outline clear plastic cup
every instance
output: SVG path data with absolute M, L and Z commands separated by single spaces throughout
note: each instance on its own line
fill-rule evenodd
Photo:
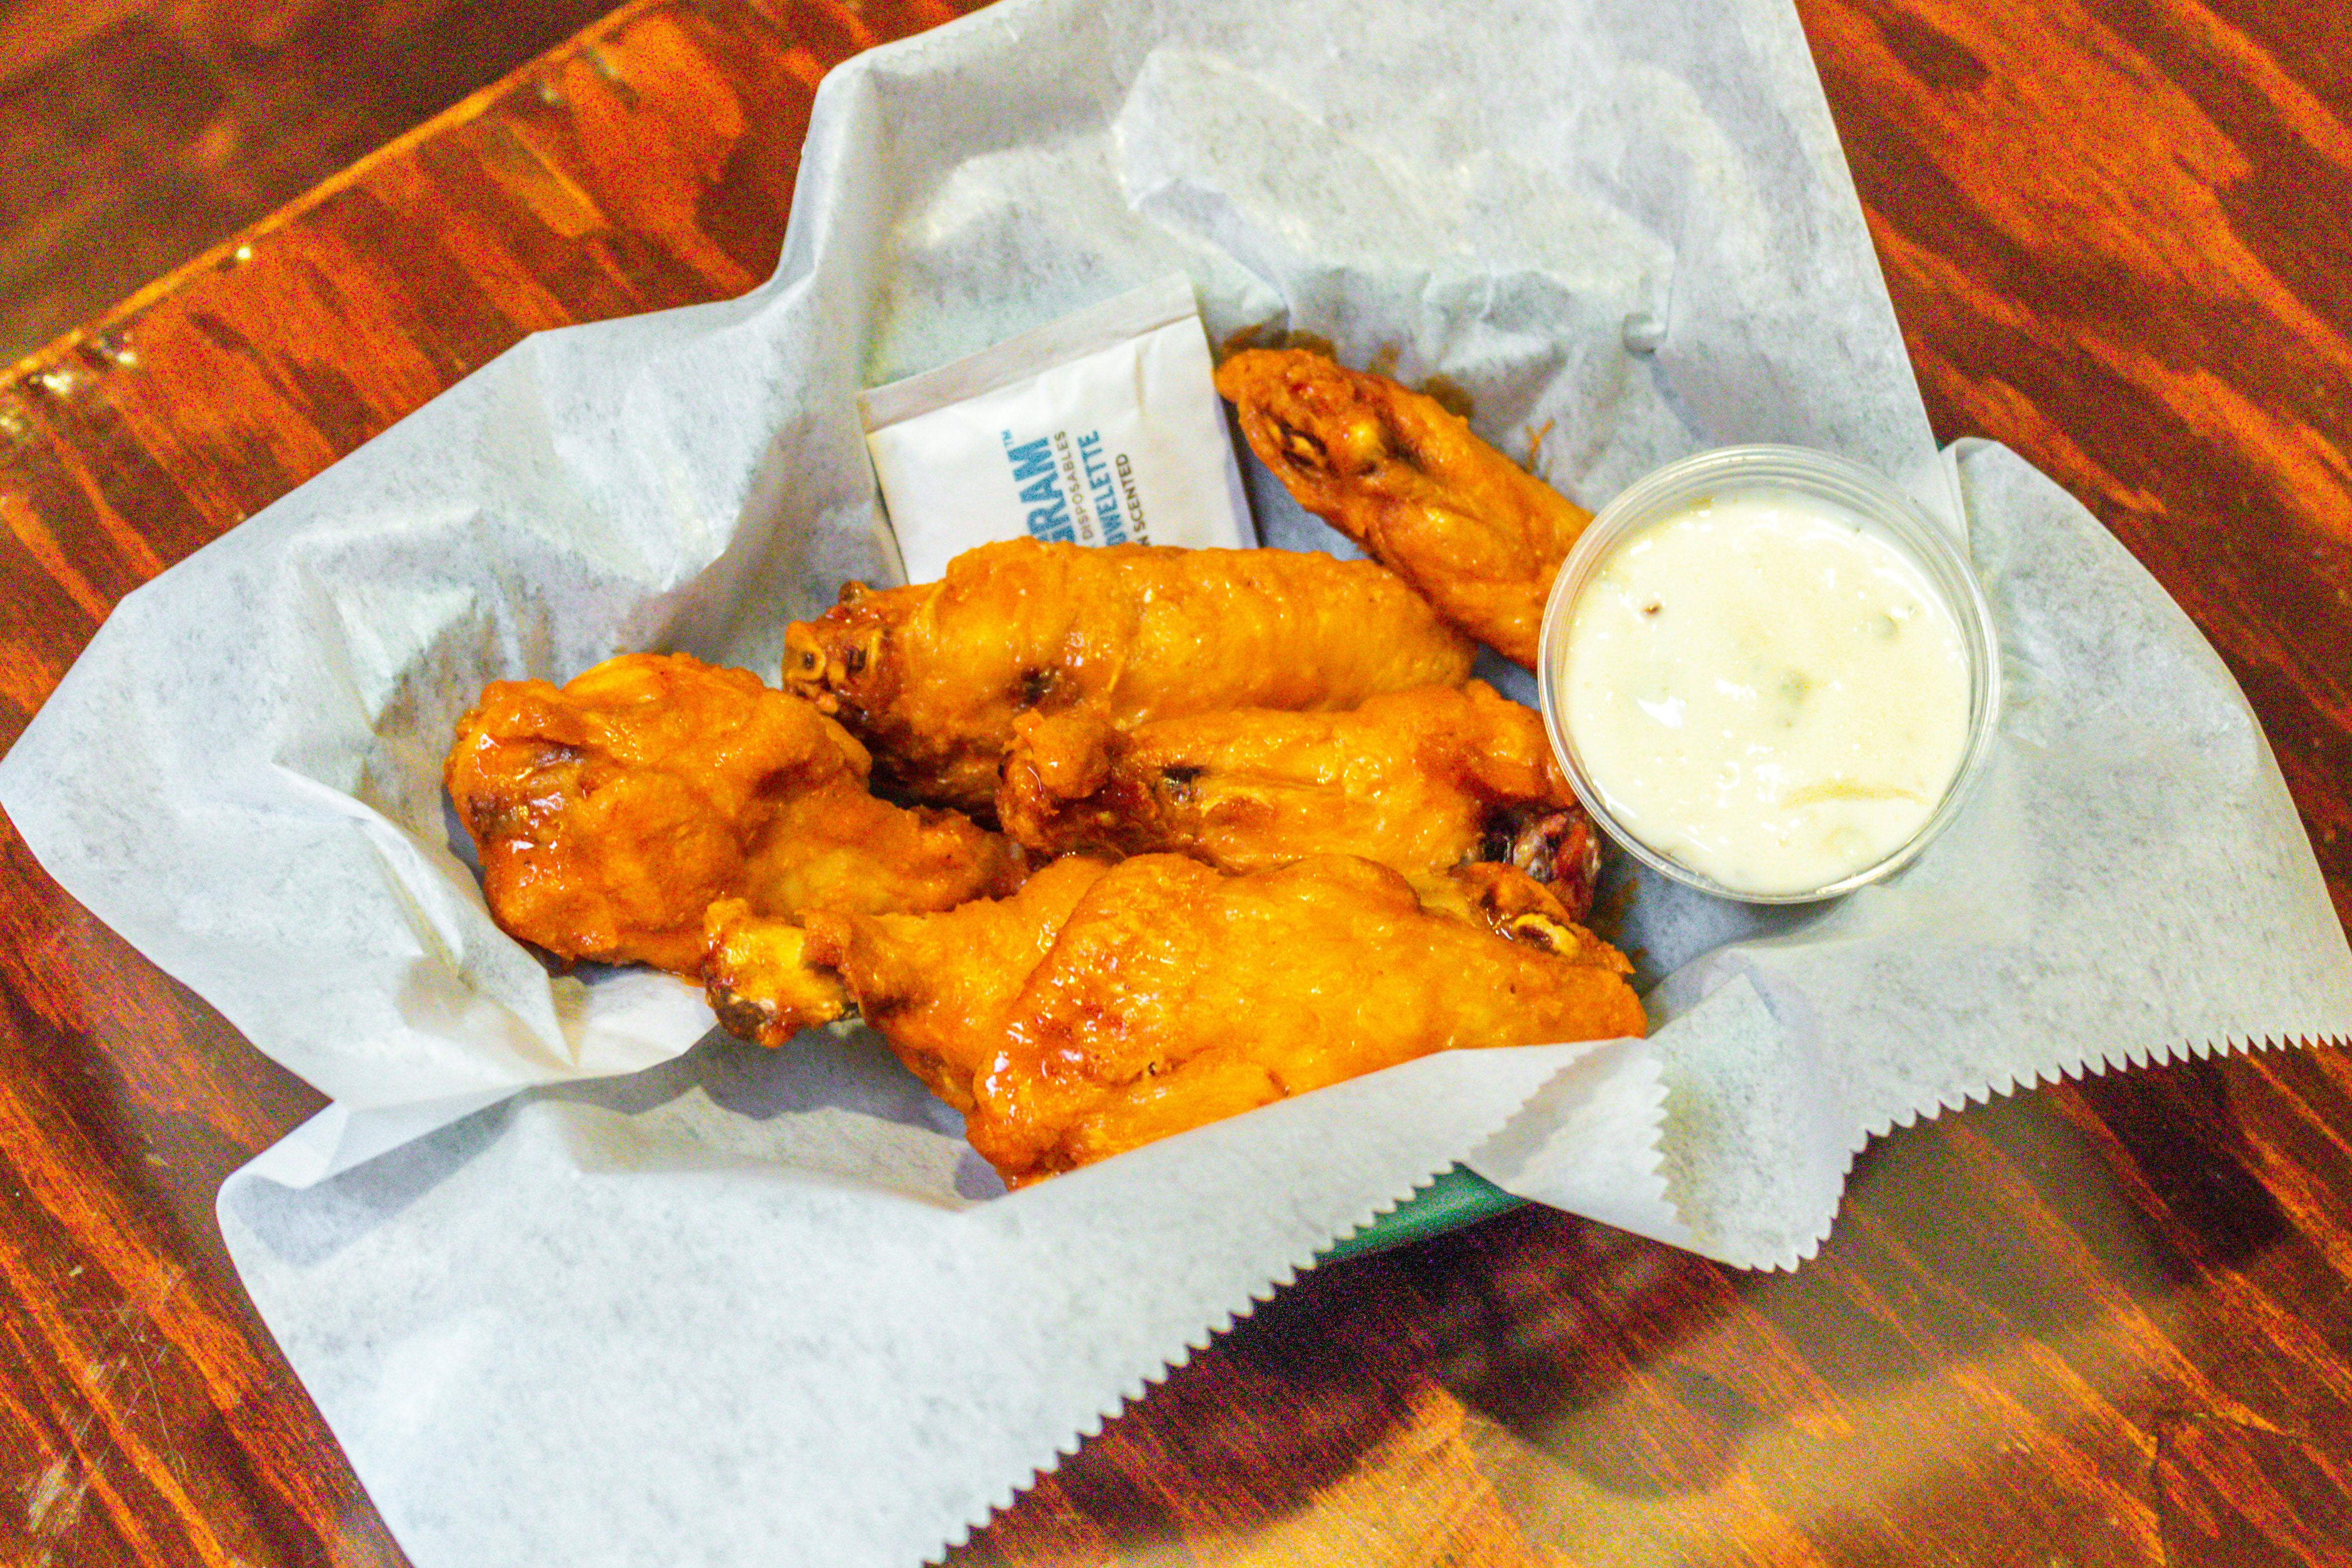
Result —
M 2000 688 L 1997 632 L 1988 605 L 1958 543 L 1903 492 L 1872 472 L 1829 454 L 1786 445 L 1744 445 L 1709 450 L 1658 469 L 1629 487 L 1605 507 L 1582 534 L 1554 582 L 1543 622 L 1538 670 L 1542 713 L 1554 747 L 1575 792 L 1601 828 L 1631 853 L 1660 873 L 1715 895 L 1748 903 L 1794 904 L 1834 896 L 1884 877 L 1914 859 L 1956 817 L 1984 766 L 1999 717 Z M 1964 756 L 1941 801 L 1916 832 L 1883 858 L 1820 886 L 1793 891 L 1756 892 L 1726 885 L 1641 839 L 1613 808 L 1604 781 L 1595 780 L 1570 731 L 1559 689 L 1564 678 L 1566 627 L 1580 595 L 1615 549 L 1640 532 L 1706 499 L 1752 493 L 1790 495 L 1820 501 L 1832 515 L 1848 517 L 1913 561 L 1940 598 L 1958 632 L 1969 667 L 1971 708 Z

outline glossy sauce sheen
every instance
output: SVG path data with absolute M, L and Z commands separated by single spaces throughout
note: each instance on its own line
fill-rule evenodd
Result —
M 1971 705 L 1969 663 L 1955 619 L 1920 569 L 1903 552 L 1821 502 L 1783 492 L 1752 492 L 1706 500 L 1633 535 L 1602 563 L 1572 610 L 1562 660 L 1565 720 L 1587 774 L 1622 825 L 1655 851 L 1735 892 L 1787 895 L 1825 886 L 1874 865 L 1902 847 L 1935 814 L 1967 752 Z

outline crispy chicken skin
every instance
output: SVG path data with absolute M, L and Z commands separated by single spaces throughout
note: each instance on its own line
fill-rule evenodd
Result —
M 837 973 L 809 961 L 807 931 L 787 920 L 760 915 L 746 899 L 729 897 L 713 901 L 704 912 L 705 948 L 702 963 L 707 993 L 722 1026 L 740 1038 L 778 1048 L 802 1029 L 835 1021 L 856 1009 Z M 996 905 L 982 902 L 958 907 L 992 908 Z
M 1251 708 L 1160 719 L 1122 731 L 1091 709 L 1019 716 L 997 797 L 997 815 L 1007 834 L 1034 852 L 1120 856 L 1159 852 L 1190 852 L 1232 873 L 1265 870 L 1314 854 L 1353 853 L 1396 869 L 1417 883 L 1474 860 L 1511 862 L 1549 884 L 1574 919 L 1588 912 L 1598 865 L 1598 839 L 1558 768 L 1538 714 L 1474 680 L 1460 689 L 1434 686 L 1379 695 L 1347 712 L 1297 713 Z
M 1542 612 L 1556 572 L 1591 517 L 1472 434 L 1466 423 L 1433 401 L 1381 375 L 1349 371 L 1307 350 L 1258 349 L 1234 353 L 1216 371 L 1216 388 L 1234 406 L 1249 446 L 1304 507 L 1325 519 L 1426 594 L 1447 620 L 1525 667 L 1536 664 Z
M 968 1138 L 1014 1186 L 1254 1107 L 1441 1050 L 1641 1035 L 1646 1026 L 1620 954 L 1572 924 L 1547 891 L 1509 866 L 1476 866 L 1424 899 L 1399 873 L 1355 857 L 1321 856 L 1239 877 L 1183 855 L 1143 855 L 1111 865 L 1076 857 L 1048 866 L 1011 899 L 927 916 L 813 914 L 794 963 L 838 974 L 849 996 L 917 1074 L 966 1115 Z M 710 980 L 723 1019 L 740 1016 L 730 998 L 764 979 L 715 969 Z
M 458 724 L 444 781 L 479 854 L 490 911 L 508 932 L 565 958 L 646 963 L 698 979 L 708 904 L 730 895 L 771 916 L 820 905 L 860 911 L 933 910 L 1013 891 L 1026 871 L 1018 848 L 953 813 L 908 810 L 872 798 L 866 787 L 871 760 L 859 742 L 802 699 L 767 687 L 748 672 L 707 665 L 687 655 L 627 654 L 601 664 L 560 688 L 541 681 L 495 682 Z
M 985 1050 L 987 1020 L 999 1017 L 1047 950 L 1079 898 L 1108 868 L 1106 862 L 1074 856 L 1045 867 L 1006 899 L 971 902 L 948 912 L 919 915 L 879 915 L 854 922 L 813 915 L 807 932 L 759 916 L 738 901 L 715 904 L 710 912 L 709 998 L 723 1025 L 743 1039 L 781 1047 L 798 1029 L 861 1010 L 889 1040 L 896 1053 L 940 1097 L 962 1112 L 972 1109 L 968 1088 L 974 1065 Z
M 992 807 L 1001 763 L 1020 715 L 1089 708 L 1118 727 L 1179 715 L 1244 706 L 1298 709 L 1346 708 L 1379 693 L 1463 681 L 1474 649 L 1397 576 L 1371 563 L 1279 550 L 1190 550 L 1144 546 L 1094 548 L 1023 540 L 983 546 L 954 559 L 941 581 L 881 591 L 849 583 L 834 610 L 788 629 L 784 684 L 837 718 L 875 752 L 877 785 L 908 797 L 983 812 Z

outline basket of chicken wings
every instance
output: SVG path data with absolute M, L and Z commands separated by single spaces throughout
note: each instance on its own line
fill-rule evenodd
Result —
M 1601 846 L 1553 757 L 1539 716 L 1470 676 L 1478 642 L 1530 668 L 1546 591 L 1588 515 L 1484 444 L 1436 400 L 1302 350 L 1247 349 L 1217 373 L 1251 447 L 1297 498 L 1371 556 L 1003 540 L 959 555 L 938 580 L 881 591 L 851 581 L 830 612 L 789 628 L 780 685 L 682 654 L 624 653 L 567 683 L 497 682 L 461 721 L 445 776 L 500 925 L 559 960 L 649 965 L 702 985 L 728 1030 L 765 1044 L 856 1014 L 964 1121 L 971 1144 L 1014 1186 L 1300 1092 L 1442 1050 L 1640 1036 L 1645 1022 L 1622 954 L 1587 928 Z

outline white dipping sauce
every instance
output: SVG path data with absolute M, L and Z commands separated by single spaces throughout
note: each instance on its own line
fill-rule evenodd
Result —
M 1631 536 L 1603 560 L 1570 608 L 1559 668 L 1562 716 L 1589 779 L 1626 830 L 1654 850 L 1734 892 L 1791 894 L 1819 889 L 1876 864 L 1907 842 L 1936 811 L 1960 768 L 1970 737 L 1970 663 L 1956 620 L 1925 572 L 1906 554 L 1823 502 L 1788 492 L 1761 490 L 1704 500 Z

